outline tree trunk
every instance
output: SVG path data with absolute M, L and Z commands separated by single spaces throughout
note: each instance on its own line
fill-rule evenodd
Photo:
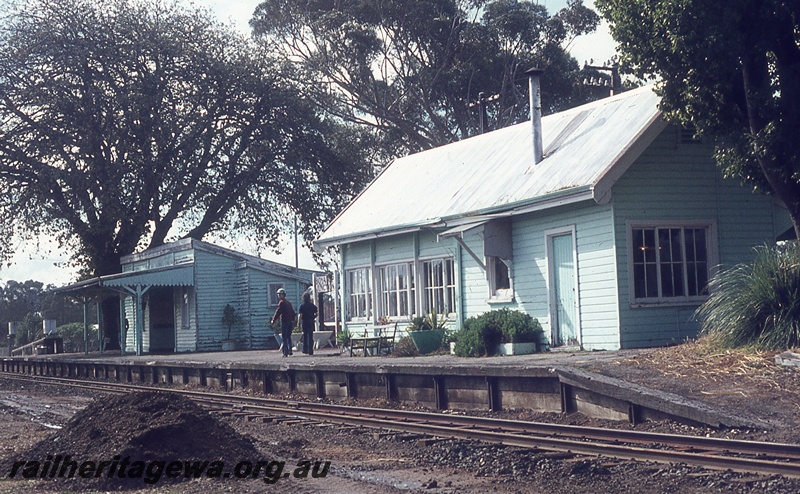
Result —
M 120 341 L 120 297 L 105 290 L 99 296 L 100 319 L 99 323 L 102 330 L 103 337 L 109 339 L 105 349 L 110 350 L 121 350 L 121 344 L 125 343 Z M 94 274 L 98 277 L 121 273 L 120 257 L 118 253 L 114 251 L 112 252 L 106 252 L 98 256 L 94 260 Z
M 120 333 L 120 306 L 119 297 L 115 296 L 107 296 L 102 298 L 100 302 L 102 323 L 102 333 L 104 337 L 109 339 L 109 342 L 104 349 L 111 350 L 121 350 Z

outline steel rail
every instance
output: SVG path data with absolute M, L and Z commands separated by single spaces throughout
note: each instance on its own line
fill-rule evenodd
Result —
M 800 445 L 749 441 L 655 433 L 529 422 L 523 422 L 456 415 L 369 408 L 293 401 L 147 386 L 68 379 L 49 376 L 21 376 L 11 373 L 0 372 L 0 376 L 28 381 L 121 393 L 136 391 L 161 391 L 178 393 L 203 403 L 231 407 L 235 410 L 284 415 L 325 422 L 417 433 L 440 437 L 482 441 L 526 448 L 638 461 L 647 460 L 659 463 L 685 463 L 716 470 L 730 470 L 749 473 L 773 474 L 800 478 L 800 464 L 795 462 L 800 454 Z M 761 456 L 768 455 L 782 460 L 776 461 L 757 458 L 712 455 L 690 451 L 671 451 L 662 449 L 635 447 L 623 443 L 668 445 L 677 448 Z
M 358 413 L 376 418 L 403 420 L 415 419 L 452 427 L 468 427 L 476 429 L 499 430 L 521 434 L 554 435 L 574 437 L 604 441 L 643 444 L 656 444 L 707 451 L 734 451 L 738 454 L 771 455 L 789 459 L 800 459 L 800 444 L 776 443 L 659 433 L 555 424 L 448 414 L 380 409 L 323 404 L 308 402 L 297 402 L 292 404 L 299 410 L 316 410 L 335 414 L 340 408 L 349 415 Z M 242 397 L 240 401 L 260 402 L 260 398 Z

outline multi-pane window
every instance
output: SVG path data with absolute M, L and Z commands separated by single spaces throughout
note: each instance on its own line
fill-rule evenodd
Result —
M 455 312 L 455 282 L 454 263 L 452 259 L 438 259 L 422 262 L 423 313 L 430 313 L 434 311 L 438 314 L 450 314 Z
M 634 298 L 638 300 L 666 301 L 702 297 L 707 296 L 707 285 L 709 277 L 708 227 L 671 227 L 632 227 L 632 261 Z
M 348 300 L 347 309 L 347 319 L 351 321 L 356 320 L 364 320 L 371 317 L 370 303 L 371 295 L 370 268 L 359 268 L 346 271 L 346 284 Z
M 379 291 L 379 298 L 381 306 L 379 315 L 387 317 L 396 317 L 411 316 L 414 312 L 414 279 L 413 266 L 410 262 L 379 267 L 379 278 L 380 282 Z

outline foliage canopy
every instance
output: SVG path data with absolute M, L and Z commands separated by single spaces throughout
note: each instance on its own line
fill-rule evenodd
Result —
M 8 13 L 0 37 L 0 258 L 12 255 L 11 239 L 45 234 L 54 236 L 92 276 L 118 272 L 120 256 L 182 236 L 201 238 L 210 233 L 257 237 L 261 245 L 276 247 L 279 232 L 291 224 L 292 210 L 298 217 L 308 240 L 365 181 L 355 136 L 344 127 L 321 119 L 304 98 L 300 89 L 284 76 L 284 66 L 212 19 L 206 11 L 185 9 L 177 4 L 155 0 L 33 0 Z
M 478 133 L 479 109 L 468 107 L 482 94 L 497 99 L 486 105 L 489 127 L 498 128 L 527 118 L 527 82 L 522 73 L 535 65 L 547 70 L 542 86 L 545 113 L 598 98 L 598 94 L 587 94 L 577 87 L 579 64 L 563 49 L 577 36 L 595 31 L 600 17 L 578 0 L 570 0 L 567 7 L 550 17 L 545 7 L 530 1 L 506 0 L 316 0 L 299 2 L 292 0 L 264 0 L 257 8 L 251 23 L 254 33 L 269 50 L 279 50 L 296 63 L 296 73 L 318 105 L 342 121 L 355 123 L 372 130 L 379 160 L 448 143 Z
M 758 187 L 770 189 L 786 205 L 793 220 L 795 231 L 800 239 L 800 141 L 797 137 L 800 126 L 800 3 L 795 0 L 733 0 L 725 2 L 714 0 L 596 0 L 596 6 L 609 21 L 624 66 L 638 77 L 657 79 L 663 109 L 667 117 L 719 141 L 715 157 L 727 174 L 738 177 Z

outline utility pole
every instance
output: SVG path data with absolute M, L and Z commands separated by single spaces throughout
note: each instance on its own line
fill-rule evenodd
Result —
M 610 72 L 611 76 L 611 82 L 609 90 L 611 96 L 621 93 L 621 80 L 619 74 L 619 67 L 615 62 L 610 65 L 597 66 L 586 64 L 584 65 L 584 69 L 592 69 L 594 70 Z M 593 77 L 591 80 L 584 80 L 584 85 L 593 85 L 604 86 L 603 80 L 599 79 L 596 82 Z
M 486 104 L 497 100 L 501 97 L 498 93 L 492 96 L 486 97 L 484 92 L 479 92 L 477 101 L 468 104 L 468 108 L 473 108 L 478 107 L 479 111 L 479 132 L 482 134 L 488 130 L 488 114 L 486 108 Z

